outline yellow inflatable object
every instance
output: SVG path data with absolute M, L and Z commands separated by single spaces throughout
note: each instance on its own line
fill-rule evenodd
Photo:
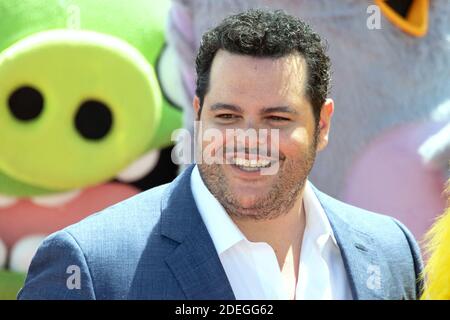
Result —
M 436 222 L 426 236 L 427 246 L 427 250 L 431 255 L 425 268 L 424 273 L 426 280 L 425 290 L 422 296 L 421 300 L 450 300 L 450 179 L 449 181 L 447 189 L 447 194 L 449 198 L 448 202 L 449 206 L 447 210 Z
M 405 32 L 413 36 L 420 37 L 425 36 L 428 30 L 429 0 L 415 0 L 413 1 L 406 17 L 406 18 L 400 15 L 387 4 L 385 0 L 375 0 L 375 4 L 380 7 L 382 12 L 388 20 L 400 29 Z

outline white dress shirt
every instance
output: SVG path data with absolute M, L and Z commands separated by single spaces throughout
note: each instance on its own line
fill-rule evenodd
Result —
M 194 167 L 191 177 L 191 187 L 196 204 L 213 242 L 235 296 L 239 300 L 269 299 L 273 300 L 280 299 L 287 300 L 289 296 L 284 284 L 281 271 L 274 251 L 271 246 L 263 242 L 250 242 L 233 221 L 219 202 L 211 193 L 202 180 L 197 166 Z M 303 199 L 306 221 L 301 250 L 298 278 L 295 295 L 297 300 L 308 299 L 352 299 L 350 288 L 340 252 L 329 221 L 309 182 L 307 182 L 304 189 Z

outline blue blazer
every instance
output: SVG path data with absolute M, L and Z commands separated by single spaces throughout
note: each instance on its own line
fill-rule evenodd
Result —
M 190 187 L 191 164 L 173 182 L 152 189 L 119 203 L 49 236 L 40 247 L 33 259 L 24 286 L 17 296 L 21 299 L 236 299 L 215 249 L 214 245 L 197 209 Z M 417 299 L 423 284 L 417 280 L 422 268 L 422 262 L 418 246 L 410 232 L 399 222 L 390 217 L 369 212 L 340 202 L 314 189 L 330 221 L 340 248 L 354 299 Z

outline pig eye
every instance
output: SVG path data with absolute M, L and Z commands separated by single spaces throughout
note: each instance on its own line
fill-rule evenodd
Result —
M 89 100 L 82 103 L 77 112 L 75 119 L 75 126 L 78 132 L 85 138 L 89 140 L 99 140 L 105 137 L 110 131 L 112 126 L 113 120 L 112 114 L 109 107 L 104 103 L 100 101 L 96 100 Z
M 43 109 L 44 103 L 44 99 L 40 91 L 32 87 L 28 86 L 22 86 L 14 91 L 10 96 L 8 100 L 8 104 L 10 111 L 15 118 L 22 121 L 28 121 L 36 119 L 41 113 Z

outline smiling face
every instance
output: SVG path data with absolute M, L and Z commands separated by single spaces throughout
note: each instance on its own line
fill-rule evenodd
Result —
M 198 97 L 194 99 L 194 107 L 201 122 L 203 131 L 214 128 L 222 133 L 223 139 L 214 143 L 214 150 L 224 149 L 224 157 L 235 164 L 213 164 L 199 163 L 199 169 L 202 177 L 208 188 L 224 207 L 230 215 L 237 218 L 270 219 L 287 212 L 298 198 L 314 162 L 316 151 L 322 149 L 327 142 L 329 123 L 333 109 L 333 102 L 329 99 L 324 105 L 317 126 L 313 113 L 312 107 L 305 93 L 307 77 L 307 68 L 304 59 L 298 54 L 292 54 L 277 58 L 263 58 L 234 54 L 219 49 L 212 63 L 208 90 L 201 108 Z M 227 129 L 254 129 L 258 132 L 262 129 L 277 129 L 279 138 L 278 149 L 279 157 L 257 157 L 255 150 L 262 145 L 267 146 L 273 137 L 270 133 L 266 139 L 258 139 L 252 142 L 235 140 L 234 136 L 227 133 Z M 275 174 L 265 175 L 255 166 L 264 165 L 264 161 L 255 162 L 268 159 L 279 167 Z M 212 144 L 208 141 L 202 141 L 200 134 L 197 138 L 197 144 L 202 143 L 204 150 Z M 225 152 L 227 145 L 233 142 L 236 146 L 236 152 Z

